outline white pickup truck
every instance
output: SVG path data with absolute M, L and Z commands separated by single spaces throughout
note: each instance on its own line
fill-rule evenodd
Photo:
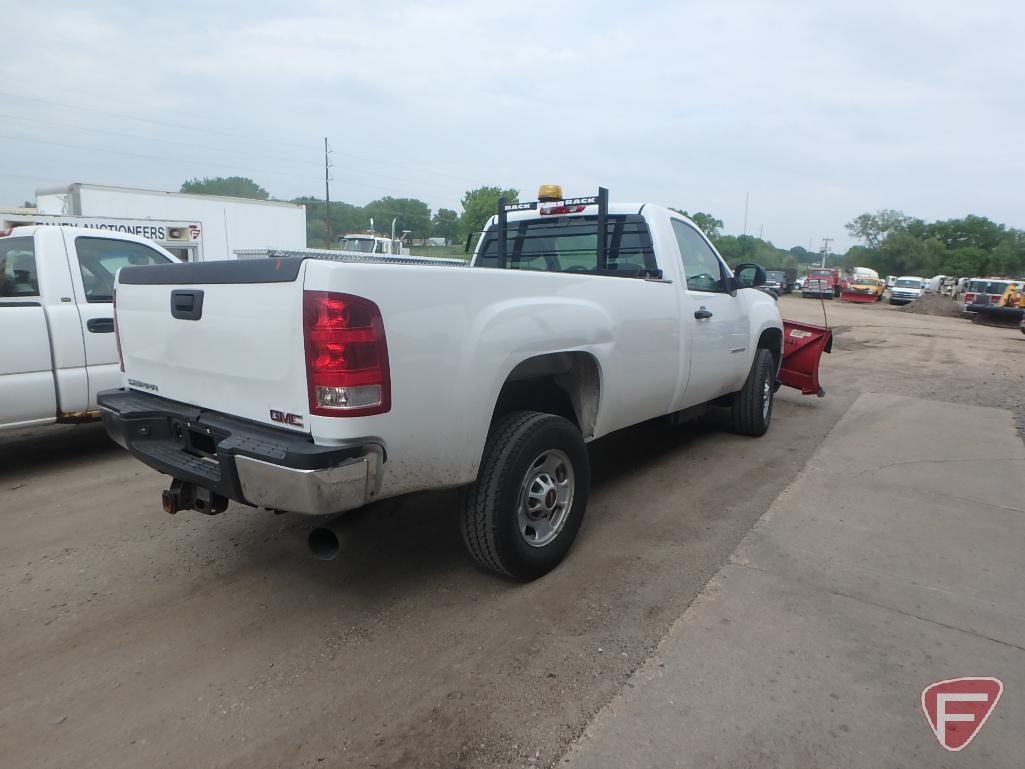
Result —
M 586 442 L 654 417 L 689 415 L 709 404 L 730 407 L 735 431 L 758 437 L 768 430 L 784 332 L 774 297 L 756 288 L 766 276 L 756 264 L 730 269 L 691 221 L 669 209 L 647 204 L 609 204 L 605 189 L 596 196 L 502 206 L 487 226 L 468 267 L 354 263 L 313 256 L 122 269 L 117 284 L 117 319 L 126 377 L 124 388 L 100 394 L 100 406 L 109 435 L 143 462 L 175 479 L 163 496 L 163 509 L 220 513 L 231 499 L 253 506 L 310 514 L 333 513 L 419 490 L 462 487 L 461 528 L 469 554 L 484 567 L 518 579 L 533 579 L 554 567 L 566 554 L 582 522 L 590 483 Z M 314 553 L 329 557 L 338 547 L 329 529 L 310 534 Z
M 0 358 L 0 429 L 96 419 L 99 415 L 96 397 L 99 391 L 120 385 L 121 377 L 115 345 L 112 297 L 116 272 L 121 266 L 160 264 L 176 261 L 167 251 L 138 236 L 71 227 L 23 226 L 0 233 L 0 337 L 4 354 Z

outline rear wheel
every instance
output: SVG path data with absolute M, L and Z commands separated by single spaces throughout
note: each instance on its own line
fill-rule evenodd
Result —
M 487 441 L 477 481 L 466 488 L 462 495 L 460 522 L 464 543 L 471 557 L 483 568 L 520 580 L 534 579 L 550 571 L 566 556 L 580 527 L 587 504 L 590 475 L 586 445 L 577 427 L 562 417 L 538 412 L 520 411 L 504 416 L 495 424 Z
M 758 349 L 749 375 L 742 389 L 734 395 L 732 407 L 733 423 L 733 431 L 738 434 L 759 437 L 766 433 L 770 425 L 773 405 L 775 363 L 771 351 L 764 349 Z

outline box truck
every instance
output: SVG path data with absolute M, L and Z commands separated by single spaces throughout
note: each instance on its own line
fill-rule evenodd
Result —
M 263 248 L 301 249 L 306 247 L 306 215 L 304 206 L 282 202 L 74 183 L 66 186 L 36 190 L 36 220 L 30 223 L 73 225 L 140 235 L 155 241 L 181 260 L 189 262 L 233 259 L 235 250 Z

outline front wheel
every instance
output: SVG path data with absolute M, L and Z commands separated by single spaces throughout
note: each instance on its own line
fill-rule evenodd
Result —
M 539 412 L 520 411 L 505 415 L 493 427 L 486 444 L 477 480 L 462 492 L 460 521 L 464 543 L 471 557 L 483 568 L 523 581 L 540 577 L 558 565 L 568 552 L 579 530 L 587 503 L 590 475 L 586 445 L 578 428 L 563 417 Z
M 770 425 L 773 405 L 775 361 L 770 351 L 765 349 L 758 349 L 748 377 L 742 389 L 734 395 L 732 407 L 733 431 L 738 434 L 759 437 L 766 433 Z

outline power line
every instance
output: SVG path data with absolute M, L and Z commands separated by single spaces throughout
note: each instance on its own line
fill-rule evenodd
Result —
M 222 131 L 210 128 L 145 118 L 138 115 L 122 113 L 76 104 L 55 101 L 32 96 L 25 96 L 4 91 L 0 91 L 0 96 L 4 96 L 31 101 L 48 105 L 85 111 L 133 120 L 144 123 L 226 136 L 232 138 L 242 138 L 301 149 L 308 149 L 307 146 L 237 133 Z
M 313 174 L 299 174 L 292 172 L 248 167 L 250 166 L 225 164 L 191 158 L 173 157 L 162 155 L 155 155 L 79 145 L 33 138 L 12 136 L 0 134 L 0 139 L 55 146 L 91 152 L 98 152 L 158 161 L 198 165 L 206 167 L 217 167 L 249 174 L 264 174 L 274 176 L 282 176 L 311 181 L 316 178 Z M 403 194 L 391 185 L 387 186 L 359 181 L 359 186 L 383 191 L 392 195 Z M 393 176 L 388 178 L 398 182 L 403 182 L 413 185 L 423 185 L 426 181 Z M 352 170 L 349 174 L 379 178 L 380 174 L 369 172 Z
M 833 242 L 833 238 L 824 237 L 823 239 L 821 252 L 822 256 L 821 266 L 825 268 L 829 245 Z
M 287 162 L 310 162 L 309 158 L 300 158 L 296 156 L 270 155 L 264 153 L 186 142 L 160 137 L 126 133 L 80 125 L 72 123 L 45 120 L 17 115 L 5 114 L 0 113 L 0 118 L 5 118 L 62 128 L 66 128 L 144 141 L 153 141 L 222 153 L 224 152 Z M 400 161 L 394 161 L 383 158 L 374 158 L 333 150 L 331 152 L 372 164 L 394 166 L 405 170 L 432 176 L 444 176 L 465 183 L 477 183 L 466 178 L 427 168 L 419 168 Z
M 305 179 L 316 178 L 310 175 L 263 169 L 248 169 L 241 166 L 224 164 L 201 160 L 154 155 L 78 145 L 33 138 L 4 135 L 0 134 L 0 139 L 63 147 L 91 152 L 99 152 L 160 161 L 169 161 L 179 163 L 191 163 L 230 169 L 237 171 L 241 170 L 272 175 L 287 176 Z
M 52 100 L 0 91 L 0 96 L 4 96 L 31 101 L 68 109 L 82 110 L 103 115 L 128 119 L 154 125 L 213 134 L 233 138 L 242 138 L 257 142 L 262 142 L 309 151 L 310 147 L 302 145 L 278 141 L 256 136 L 217 130 L 204 127 L 151 119 L 129 114 Z M 216 151 L 225 151 L 220 148 L 211 147 L 155 137 L 145 137 L 71 124 L 10 115 L 0 116 L 61 127 L 61 126 L 101 133 L 107 133 L 125 138 L 160 141 Z M 418 168 L 407 163 L 340 151 L 335 151 L 340 155 L 367 162 L 395 166 L 409 171 L 437 176 L 445 176 L 454 180 L 470 184 L 477 184 L 477 181 L 429 168 Z M 284 160 L 293 160 L 280 156 L 273 156 L 236 150 L 226 150 L 231 152 Z
M 182 146 L 219 152 L 226 152 L 292 162 L 300 159 L 295 156 L 278 156 L 240 150 L 186 142 L 154 136 L 145 136 L 137 134 L 130 134 L 103 129 L 56 121 L 50 121 L 22 116 L 6 114 L 0 114 L 0 118 L 19 120 L 38 124 L 111 135 L 123 138 L 135 139 L 145 141 L 154 141 Z M 298 161 L 301 162 L 309 162 L 308 158 Z

